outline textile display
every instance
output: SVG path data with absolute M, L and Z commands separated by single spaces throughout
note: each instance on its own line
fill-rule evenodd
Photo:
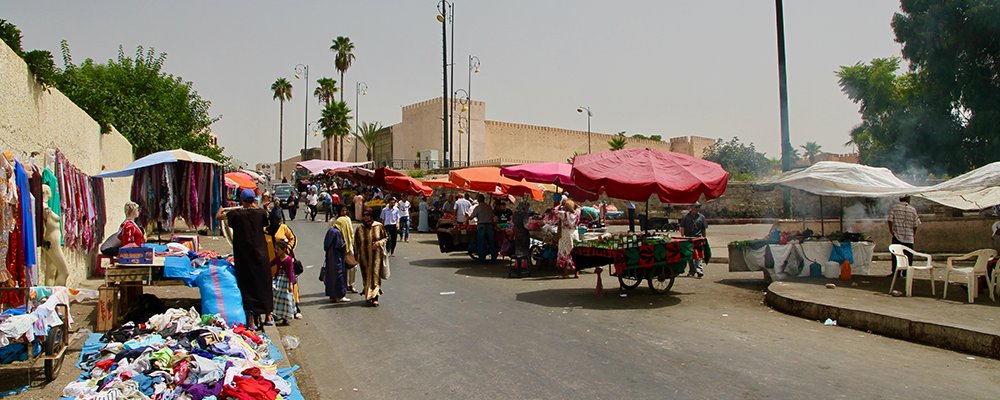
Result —
M 152 316 L 146 323 L 137 325 L 129 323 L 104 335 L 92 333 L 85 343 L 77 366 L 84 371 L 78 380 L 67 385 L 62 391 L 63 398 L 84 399 L 136 398 L 189 398 L 198 400 L 212 398 L 269 399 L 302 399 L 301 394 L 292 375 L 297 367 L 282 369 L 276 367 L 280 354 L 267 336 L 247 329 L 241 324 L 229 326 L 217 315 L 199 314 L 195 310 L 169 309 L 165 313 Z
M 151 222 L 158 222 L 164 231 L 173 231 L 175 218 L 183 218 L 189 226 L 199 227 L 204 226 L 214 230 L 219 226 L 214 217 L 221 203 L 224 184 L 224 179 L 217 165 L 204 163 L 180 162 L 152 165 L 135 170 L 130 198 L 140 206 L 139 224 L 144 226 Z
M 682 272 L 687 262 L 692 259 L 696 249 L 704 254 L 706 259 L 711 259 L 711 250 L 705 238 L 684 238 L 671 241 L 660 241 L 640 245 L 636 247 L 615 249 L 595 247 L 575 247 L 572 253 L 578 269 L 587 266 L 597 266 L 613 264 L 615 275 L 619 275 L 629 269 L 668 266 L 678 274 Z
M 809 265 L 817 261 L 831 276 L 839 276 L 839 265 L 846 260 L 851 264 L 852 275 L 869 275 L 876 243 L 869 241 L 847 242 L 835 242 L 827 240 L 816 240 L 799 243 L 794 241 L 787 244 L 765 244 L 740 248 L 730 247 L 730 272 L 751 271 L 764 271 L 774 280 L 781 280 L 796 276 L 805 277 L 810 275 Z M 836 271 L 828 271 L 829 268 L 836 268 Z M 827 263 L 832 264 L 828 269 Z
M 59 183 L 63 237 L 64 247 L 83 252 L 90 252 L 97 249 L 104 236 L 103 224 L 97 225 L 98 219 L 104 213 L 104 209 L 98 209 L 98 205 L 103 203 L 104 199 L 98 199 L 94 179 L 83 173 L 69 162 L 67 158 L 60 151 L 56 149 L 55 174 Z M 103 186 L 100 191 L 103 196 Z

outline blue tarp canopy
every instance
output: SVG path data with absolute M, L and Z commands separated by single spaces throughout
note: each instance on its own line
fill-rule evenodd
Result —
M 136 170 L 155 165 L 182 161 L 198 163 L 219 164 L 214 160 L 205 156 L 180 149 L 175 149 L 154 153 L 134 161 L 123 169 L 116 171 L 109 171 L 96 175 L 97 178 L 111 178 L 132 176 Z

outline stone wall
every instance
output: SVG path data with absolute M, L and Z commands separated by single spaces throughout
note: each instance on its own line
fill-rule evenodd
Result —
M 95 175 L 104 170 L 116 170 L 124 167 L 133 161 L 132 147 L 126 139 L 114 129 L 109 133 L 101 134 L 99 125 L 83 111 L 57 90 L 53 88 L 46 90 L 36 84 L 25 63 L 5 44 L 0 41 L 0 148 L 19 154 L 58 148 L 72 164 L 88 175 Z M 106 233 L 115 232 L 123 217 L 123 204 L 129 200 L 132 178 L 111 178 L 105 181 L 107 207 L 103 211 L 107 217 Z M 66 256 L 70 271 L 67 285 L 78 286 L 88 275 L 96 261 L 96 255 L 67 251 Z
M 553 161 L 558 162 L 566 162 L 574 153 L 587 154 L 588 146 L 588 132 L 550 127 L 498 121 L 485 121 L 487 134 L 486 151 L 490 158 L 525 160 L 533 162 Z M 648 148 L 671 152 L 671 144 L 667 142 L 628 137 L 626 148 Z M 614 136 L 608 134 L 591 132 L 590 137 L 592 152 L 603 152 L 609 149 L 608 141 Z

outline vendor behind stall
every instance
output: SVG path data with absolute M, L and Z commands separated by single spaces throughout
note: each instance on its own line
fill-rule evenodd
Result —
M 492 260 L 496 262 L 498 250 L 496 244 L 494 224 L 496 217 L 493 209 L 486 200 L 485 195 L 479 193 L 478 198 L 478 204 L 469 216 L 470 219 L 476 219 L 477 223 L 477 234 L 476 238 L 480 263 L 486 264 L 487 247 Z
M 139 215 L 139 204 L 130 201 L 125 203 L 124 210 L 126 218 L 122 224 L 119 236 L 122 248 L 127 245 L 142 246 L 145 242 L 144 232 L 135 220 Z

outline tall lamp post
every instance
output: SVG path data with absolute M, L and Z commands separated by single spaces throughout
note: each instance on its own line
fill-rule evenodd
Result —
M 461 128 L 461 113 L 470 112 L 470 105 L 471 105 L 469 92 L 464 89 L 459 89 L 454 92 L 454 97 L 458 98 L 459 103 L 462 107 L 459 116 L 459 123 L 460 127 L 459 131 L 458 148 L 459 155 L 458 156 L 459 164 L 462 160 L 461 151 L 462 150 L 461 135 L 463 132 Z M 464 94 L 464 97 L 460 96 L 460 94 Z M 468 168 L 468 160 L 466 166 Z
M 466 159 L 466 166 L 470 165 L 471 159 L 471 81 L 472 73 L 478 73 L 479 71 L 480 61 L 478 57 L 474 55 L 469 55 L 469 67 L 467 101 L 468 99 L 467 111 L 467 125 L 468 133 Z
M 359 112 L 359 98 L 363 95 L 367 95 L 367 91 L 368 87 L 366 83 L 360 81 L 356 83 L 356 97 L 355 120 L 356 124 L 355 131 L 354 158 L 356 163 L 358 160 L 358 144 L 357 144 L 359 133 L 360 135 L 359 128 L 360 121 Z
M 776 12 L 777 51 L 778 61 L 780 121 L 781 137 L 781 163 L 782 171 L 787 171 L 791 169 L 791 161 L 792 148 L 790 140 L 788 109 L 787 79 L 785 53 L 782 0 L 775 0 Z M 785 217 L 791 217 L 792 211 L 792 207 L 790 191 L 786 188 L 784 191 L 783 202 Z
M 305 105 L 304 134 L 304 141 L 301 159 L 305 161 L 306 154 L 308 147 L 307 143 L 308 137 L 308 114 L 309 92 L 308 88 L 309 86 L 309 66 L 304 64 L 298 64 L 294 67 L 295 73 L 295 79 L 301 79 L 304 74 L 305 84 L 305 90 L 306 90 L 304 98 Z
M 586 112 L 588 124 L 587 126 L 588 138 L 588 154 L 591 154 L 591 121 L 592 113 L 590 108 L 581 106 L 582 107 L 578 107 L 577 112 L 581 113 Z
M 442 63 L 443 97 L 442 111 L 443 135 L 443 146 L 442 151 L 444 154 L 443 159 L 445 168 L 449 167 L 450 148 L 449 133 L 450 122 L 449 113 L 450 101 L 449 94 L 448 67 L 447 26 L 446 22 L 450 22 L 453 27 L 454 15 L 454 4 L 446 0 L 441 0 L 437 6 L 438 10 L 437 20 L 442 24 Z

